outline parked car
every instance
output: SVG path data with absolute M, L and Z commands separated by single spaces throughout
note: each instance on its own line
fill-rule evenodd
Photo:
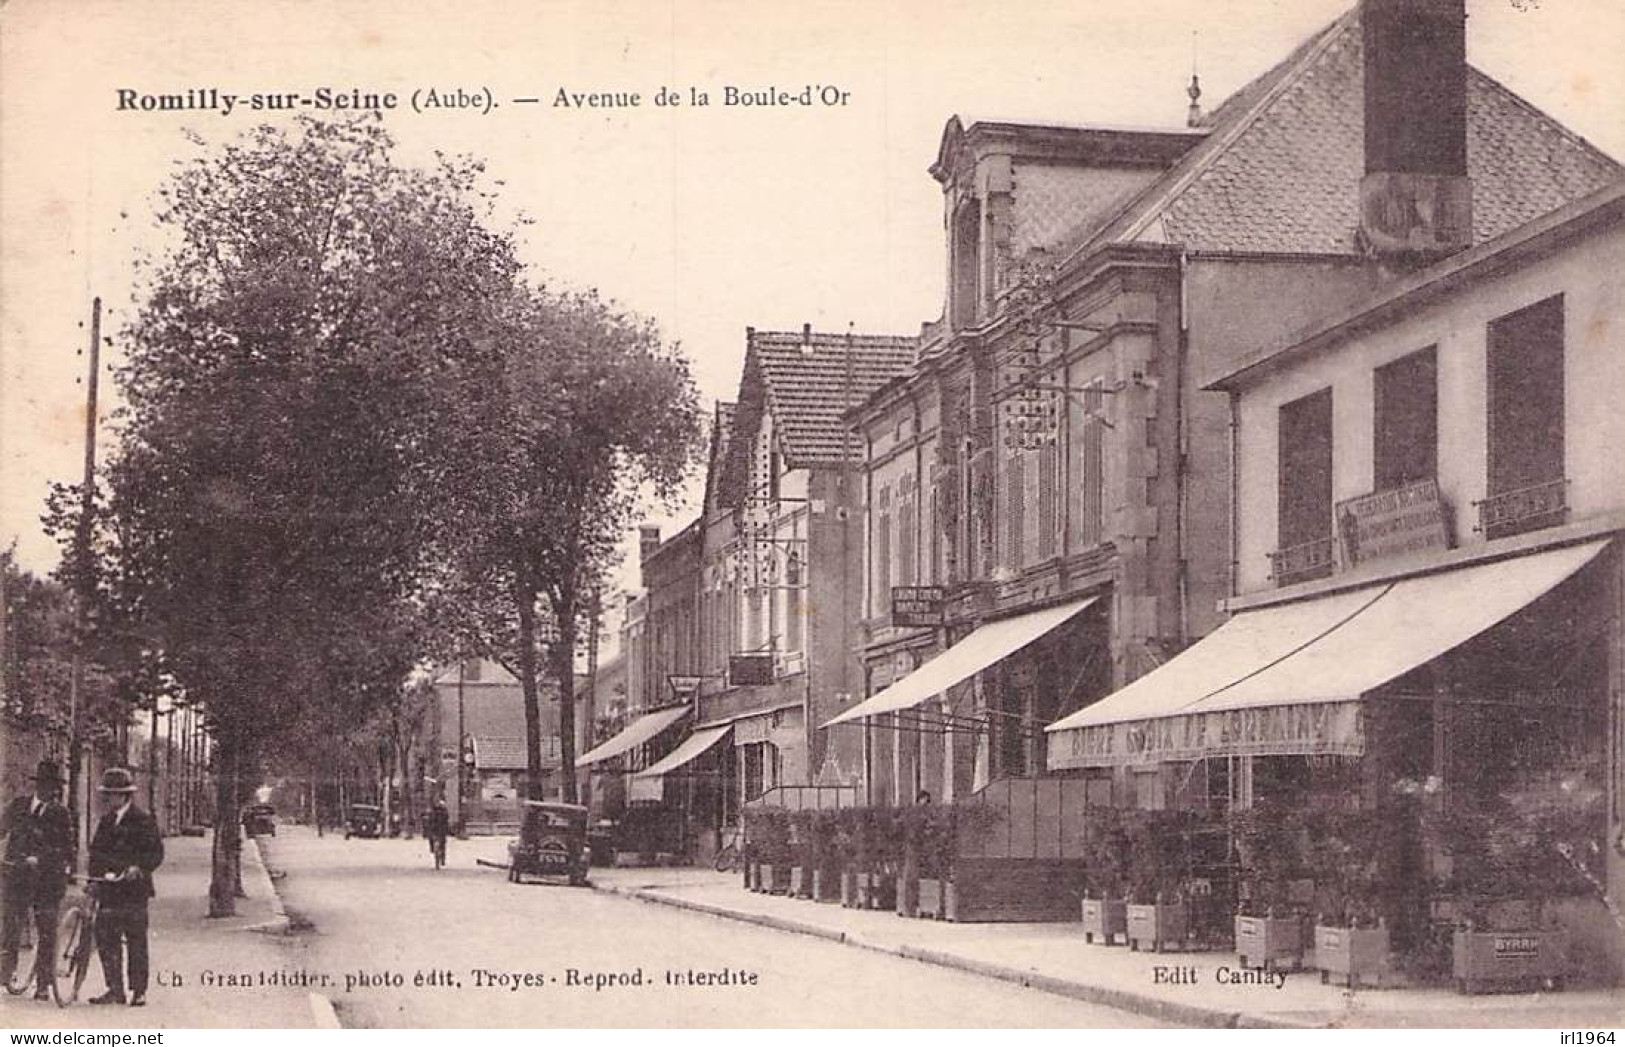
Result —
M 265 835 L 276 836 L 275 807 L 269 804 L 254 804 L 245 808 L 242 817 L 242 823 L 247 836 Z
M 509 882 L 519 883 L 527 876 L 565 876 L 572 885 L 586 885 L 588 872 L 587 830 L 588 809 L 580 805 L 526 800 L 522 807 L 522 819 L 518 841 L 509 844 Z
M 351 804 L 345 830 L 345 839 L 357 836 L 368 838 L 376 838 L 382 835 L 382 809 L 374 804 Z

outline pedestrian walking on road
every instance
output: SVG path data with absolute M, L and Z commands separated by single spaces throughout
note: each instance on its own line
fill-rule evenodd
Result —
M 125 1004 L 125 952 L 128 956 L 129 1006 L 143 1006 L 148 985 L 148 902 L 155 894 L 152 875 L 165 858 L 162 840 L 154 816 L 133 805 L 134 781 L 130 771 L 115 767 L 104 772 L 99 789 L 106 811 L 98 823 L 90 846 L 89 873 L 92 881 L 101 881 L 101 909 L 96 924 L 96 941 L 107 991 L 89 1001 L 93 1004 Z
M 35 772 L 32 795 L 15 798 L 5 809 L 0 831 L 8 839 L 5 851 L 3 929 L 0 933 L 0 983 L 10 985 L 17 965 L 21 937 L 32 914 L 36 944 L 35 1000 L 49 999 L 47 971 L 55 953 L 58 912 L 65 890 L 73 852 L 73 832 L 70 812 L 60 803 L 63 786 L 62 775 L 53 761 L 41 760 Z
M 450 831 L 449 811 L 443 799 L 436 799 L 424 820 L 424 832 L 437 868 L 444 865 L 447 841 Z

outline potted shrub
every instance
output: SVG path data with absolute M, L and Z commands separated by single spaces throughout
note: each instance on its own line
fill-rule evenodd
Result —
M 1354 989 L 1362 983 L 1379 984 L 1390 975 L 1392 955 L 1387 919 L 1380 886 L 1396 867 L 1392 852 L 1398 835 L 1393 828 L 1403 813 L 1396 807 L 1378 814 L 1367 811 L 1334 811 L 1317 816 L 1310 824 L 1310 858 L 1317 889 L 1318 913 L 1314 930 L 1314 958 L 1324 984 L 1335 976 Z
M 866 874 L 865 849 L 863 826 L 866 810 L 860 807 L 839 808 L 834 814 L 835 848 L 839 859 L 840 881 L 840 900 L 843 907 L 854 908 L 861 906 L 860 880 Z
M 1519 802 L 1496 798 L 1454 810 L 1442 820 L 1442 843 L 1450 859 L 1449 889 L 1456 899 L 1458 923 L 1452 937 L 1452 976 L 1458 990 L 1467 993 L 1534 986 L 1562 987 L 1568 972 L 1566 934 L 1547 923 L 1547 904 L 1556 897 L 1585 894 L 1597 873 L 1586 866 L 1593 842 L 1603 839 L 1603 809 L 1600 793 L 1590 797 L 1566 796 L 1554 790 L 1550 795 L 1525 797 Z
M 928 804 L 920 807 L 920 870 L 918 915 L 931 918 L 946 919 L 948 915 L 956 837 L 956 810 L 954 806 Z
M 1148 811 L 1144 826 L 1134 833 L 1129 852 L 1130 899 L 1126 909 L 1126 937 L 1132 951 L 1147 945 L 1152 951 L 1183 947 L 1189 935 L 1189 908 L 1181 894 L 1190 863 L 1185 836 L 1191 819 L 1182 812 L 1172 811 Z
M 837 812 L 832 810 L 818 810 L 813 812 L 808 826 L 811 837 L 810 853 L 812 858 L 811 896 L 816 902 L 831 902 L 839 900 L 843 866 L 838 837 Z
M 758 807 L 747 811 L 747 824 L 753 826 L 748 830 L 755 843 L 753 849 L 757 857 L 758 891 L 770 893 L 787 893 L 790 886 L 791 846 L 789 812 L 777 807 Z
M 1242 966 L 1274 969 L 1288 963 L 1295 969 L 1303 966 L 1304 916 L 1292 903 L 1289 884 L 1303 874 L 1303 827 L 1285 802 L 1265 801 L 1247 810 L 1236 812 L 1232 819 L 1232 836 L 1237 854 L 1241 880 L 1240 903 L 1234 919 L 1235 946 Z
M 1100 808 L 1090 812 L 1084 839 L 1087 885 L 1081 904 L 1082 923 L 1086 941 L 1092 943 L 1098 938 L 1103 944 L 1114 945 L 1119 934 L 1127 938 L 1128 871 L 1132 838 L 1127 828 L 1130 813 L 1110 808 Z
M 899 809 L 896 816 L 901 832 L 901 851 L 895 891 L 895 911 L 899 916 L 915 917 L 918 912 L 921 853 L 927 831 L 926 826 L 928 811 L 923 804 Z
M 902 864 L 903 851 L 899 813 L 895 809 L 887 807 L 870 807 L 864 820 L 864 835 L 869 871 L 865 893 L 866 908 L 891 911 L 896 905 L 898 875 Z
M 813 821 L 817 812 L 810 810 L 798 810 L 790 813 L 790 849 L 791 857 L 789 895 L 798 898 L 810 898 L 812 894 L 812 879 L 817 860 Z

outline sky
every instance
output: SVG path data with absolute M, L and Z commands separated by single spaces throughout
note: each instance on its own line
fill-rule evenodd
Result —
M 0 7 L 0 548 L 13 543 L 23 566 L 45 571 L 58 557 L 38 522 L 49 482 L 78 479 L 83 459 L 86 328 L 93 296 L 105 299 L 101 429 L 118 400 L 107 378 L 134 307 L 134 259 L 163 249 L 152 219 L 155 195 L 178 157 L 194 155 L 187 131 L 219 142 L 286 115 L 249 110 L 253 93 L 396 93 L 384 122 L 412 163 L 439 151 L 479 155 L 502 187 L 504 216 L 528 215 L 523 254 L 539 281 L 600 292 L 653 319 L 690 354 L 705 403 L 736 396 L 746 327 L 914 334 L 942 310 L 944 251 L 940 189 L 927 172 L 950 116 L 1127 126 L 1182 126 L 1194 61 L 1210 109 L 1346 8 L 1352 0 L 1045 0 L 1001 5 L 943 0 L 481 3 L 257 0 L 12 0 Z M 1618 159 L 1625 149 L 1625 5 L 1613 0 L 1469 0 L 1469 60 Z M 240 96 L 235 110 L 144 111 L 141 97 L 211 90 Z M 725 106 L 727 90 L 813 92 L 814 105 Z M 637 108 L 558 106 L 560 93 L 640 94 Z M 670 534 L 694 515 L 694 501 L 649 512 Z M 480 99 L 478 108 L 418 108 L 429 93 Z M 661 87 L 675 89 L 683 104 L 655 106 Z M 694 106 L 690 88 L 706 92 L 710 106 Z M 629 563 L 617 581 L 637 584 Z

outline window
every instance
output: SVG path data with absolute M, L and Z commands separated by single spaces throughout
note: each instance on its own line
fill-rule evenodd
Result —
M 1377 491 L 1391 490 L 1413 482 L 1435 478 L 1437 466 L 1437 370 L 1435 349 L 1430 347 L 1401 358 L 1377 369 L 1374 375 L 1374 486 Z
M 1104 416 L 1104 390 L 1098 382 L 1086 387 L 1084 394 L 1084 416 L 1081 428 L 1081 469 L 1079 525 L 1080 543 L 1085 549 L 1100 544 L 1104 536 L 1104 432 L 1106 424 Z
M 915 560 L 915 532 L 916 528 L 914 490 L 911 477 L 905 477 L 901 484 L 898 509 L 898 540 L 897 545 L 898 585 L 914 585 L 916 575 Z
M 1059 456 L 1056 444 L 1052 442 L 1044 445 L 1038 453 L 1038 526 L 1036 555 L 1041 562 L 1055 556 L 1056 544 L 1058 478 L 1056 474 Z
M 801 557 L 797 551 L 792 550 L 787 557 L 785 584 L 787 588 L 786 634 L 785 649 L 793 652 L 802 650 L 804 584 Z
M 976 322 L 981 282 L 979 276 L 981 261 L 980 229 L 981 215 L 979 206 L 973 202 L 962 207 L 956 217 L 951 248 L 953 279 L 951 291 L 953 326 L 958 329 L 973 327 Z
M 1274 576 L 1279 586 L 1326 576 L 1331 573 L 1333 471 L 1332 418 L 1332 390 L 1328 388 L 1281 406 L 1278 418 L 1278 550 L 1274 556 Z
M 765 791 L 765 743 L 749 743 L 741 747 L 743 766 L 742 773 L 743 795 L 747 801 L 757 798 Z
M 1013 453 L 1007 457 L 1004 478 L 1005 510 L 1003 522 L 1003 530 L 1005 543 L 1003 565 L 1018 572 L 1025 564 L 1025 505 L 1027 496 L 1026 485 L 1027 478 L 1026 456 L 1020 453 Z
M 1552 297 L 1489 324 L 1487 353 L 1488 451 L 1487 499 L 1480 504 L 1480 527 L 1491 539 L 1560 523 L 1565 515 L 1564 464 L 1564 325 L 1562 296 Z
M 873 597 L 873 616 L 878 617 L 890 614 L 891 557 L 890 553 L 891 537 L 890 491 L 882 485 L 877 496 L 877 513 L 874 526 Z

